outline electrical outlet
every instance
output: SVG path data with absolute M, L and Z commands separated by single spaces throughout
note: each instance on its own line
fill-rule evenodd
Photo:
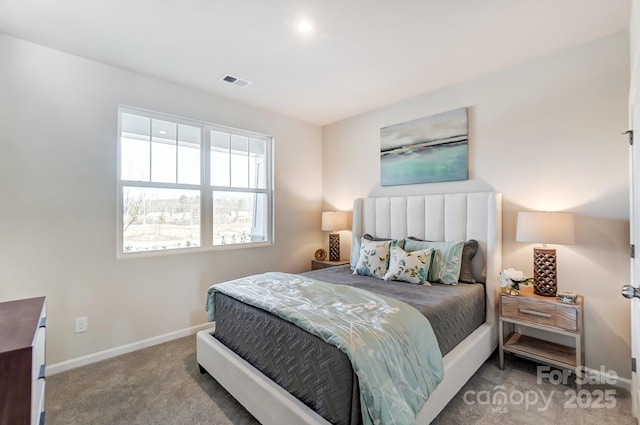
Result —
M 88 330 L 88 319 L 85 315 L 85 317 L 81 317 L 75 318 L 75 333 L 80 333 L 89 331 Z

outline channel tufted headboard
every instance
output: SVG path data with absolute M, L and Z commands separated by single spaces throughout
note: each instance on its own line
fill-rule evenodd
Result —
M 377 237 L 399 239 L 412 236 L 421 239 L 435 241 L 477 240 L 480 248 L 472 263 L 474 278 L 487 284 L 487 323 L 493 323 L 495 319 L 497 276 L 501 269 L 502 256 L 501 247 L 501 213 L 502 197 L 500 193 L 492 192 L 475 192 L 473 193 L 438 194 L 415 196 L 361 198 L 354 200 L 353 213 L 352 244 L 351 258 L 352 266 L 357 263 L 361 237 L 367 233 Z

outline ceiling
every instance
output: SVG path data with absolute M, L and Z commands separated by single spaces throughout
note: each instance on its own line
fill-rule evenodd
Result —
M 319 125 L 327 124 L 410 97 L 603 37 L 629 28 L 630 0 L 231 0 L 0 0 L 0 32 L 67 52 L 225 97 Z M 220 81 L 226 73 L 253 82 L 244 88 Z M 294 28 L 301 17 L 313 21 L 313 29 L 304 35 Z

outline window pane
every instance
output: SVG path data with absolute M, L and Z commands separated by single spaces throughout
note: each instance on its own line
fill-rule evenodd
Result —
M 178 127 L 178 183 L 183 184 L 200 184 L 200 163 L 201 129 L 196 127 L 179 124 Z
M 188 190 L 144 188 L 125 186 L 123 190 L 123 253 L 195 247 L 200 246 L 200 190 Z
M 231 135 L 231 186 L 245 188 L 249 187 L 248 180 L 249 165 L 248 158 L 248 138 L 243 136 Z
M 150 177 L 150 120 L 149 118 L 123 113 L 121 119 L 121 143 L 120 147 L 121 151 L 121 178 L 124 180 L 149 181 Z
M 155 182 L 176 183 L 176 149 L 177 127 L 176 123 L 153 119 L 152 124 L 151 170 L 151 181 Z
M 263 189 L 266 188 L 266 170 L 265 166 L 266 156 L 266 140 L 250 139 L 249 142 L 249 187 L 254 188 L 259 188 Z
M 150 164 L 149 160 L 150 154 L 150 145 L 149 141 L 144 141 L 137 139 L 123 138 L 121 140 L 121 178 L 124 180 L 149 181 L 150 173 Z
M 229 152 L 230 146 L 230 135 L 227 133 L 223 133 L 215 131 L 211 131 L 211 184 L 214 186 L 230 186 L 230 156 Z
M 266 241 L 267 227 L 267 198 L 265 193 L 252 193 L 213 191 L 213 245 L 237 244 Z
M 150 138 L 150 119 L 147 117 L 140 116 L 126 113 L 122 113 L 121 122 L 121 131 L 126 137 L 137 138 L 148 141 Z

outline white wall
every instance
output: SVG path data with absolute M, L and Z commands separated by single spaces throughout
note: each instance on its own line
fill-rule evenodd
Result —
M 427 193 L 496 190 L 504 194 L 503 237 L 503 267 L 515 267 L 532 276 L 532 244 L 515 243 L 516 214 L 520 209 L 573 211 L 577 216 L 575 245 L 558 247 L 559 288 L 583 294 L 585 298 L 586 362 L 588 367 L 599 369 L 601 364 L 625 377 L 630 377 L 629 304 L 620 295 L 620 287 L 629 280 L 628 191 L 628 146 L 622 132 L 627 129 L 627 103 L 629 82 L 628 33 L 621 33 L 579 47 L 535 60 L 451 87 L 428 93 L 324 127 L 323 188 L 325 207 L 348 210 L 355 197 Z M 469 160 L 470 180 L 461 182 L 385 187 L 379 186 L 379 128 L 465 106 L 469 108 Z M 349 233 L 344 231 L 341 250 L 350 250 Z M 462 57 L 459 66 L 466 66 Z
M 47 362 L 52 364 L 197 325 L 207 322 L 204 307 L 206 290 L 211 284 L 248 274 L 272 270 L 299 272 L 309 268 L 312 255 L 320 242 L 321 180 L 321 128 L 224 99 L 0 35 L 0 300 L 46 295 L 49 308 Z M 163 256 L 154 258 L 116 260 L 116 175 L 117 107 L 119 103 L 258 132 L 275 136 L 276 244 L 270 247 Z M 73 318 L 88 315 L 89 332 L 73 334 Z

